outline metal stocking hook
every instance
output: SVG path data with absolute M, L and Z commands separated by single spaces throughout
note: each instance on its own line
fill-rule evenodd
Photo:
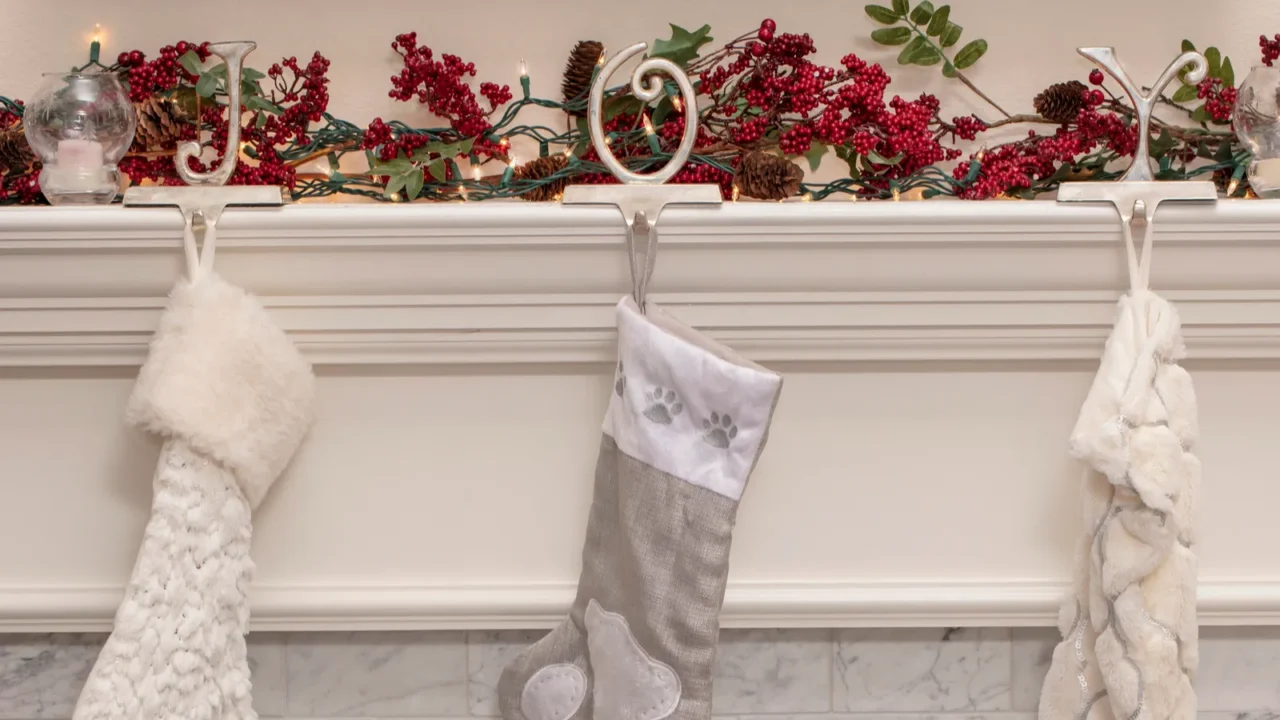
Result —
M 626 225 L 628 255 L 632 281 L 632 294 L 639 308 L 644 311 L 648 283 L 656 263 L 657 239 L 657 224 L 663 209 L 669 205 L 720 205 L 723 201 L 719 185 L 703 184 L 665 185 L 686 163 L 696 142 L 698 127 L 697 102 L 693 87 L 686 74 L 674 63 L 662 58 L 647 58 L 631 73 L 631 90 L 644 104 L 659 99 L 665 84 L 652 73 L 660 71 L 671 76 L 679 87 L 686 114 L 686 122 L 681 142 L 662 169 L 649 174 L 633 172 L 623 165 L 614 155 L 603 127 L 603 102 L 608 79 L 626 61 L 647 49 L 647 43 L 637 43 L 616 54 L 595 77 L 588 100 L 588 121 L 591 142 L 602 162 L 622 185 L 572 185 L 565 189 L 561 204 L 602 204 L 617 207 L 622 214 Z
M 1192 66 L 1186 77 L 1190 83 L 1198 82 L 1206 76 L 1208 65 L 1204 56 L 1197 52 L 1183 52 L 1164 71 L 1153 87 L 1145 93 L 1131 80 L 1116 56 L 1114 47 L 1078 48 L 1081 55 L 1092 60 L 1114 78 L 1128 94 L 1136 110 L 1137 142 L 1133 164 L 1119 180 L 1112 182 L 1069 182 L 1060 184 L 1057 194 L 1057 202 L 1106 202 L 1113 205 L 1120 216 L 1128 254 L 1131 290 L 1147 289 L 1149 278 L 1154 217 L 1159 204 L 1166 201 L 1217 201 L 1216 185 L 1209 181 L 1156 181 L 1149 156 L 1149 130 L 1152 110 L 1163 90 L 1183 67 Z M 1141 256 L 1135 249 L 1132 237 L 1132 222 L 1139 207 L 1146 222 Z
M 279 206 L 283 204 L 283 188 L 276 186 L 225 186 L 235 171 L 238 162 L 242 112 L 241 95 L 243 60 L 257 46 L 253 41 L 213 43 L 209 45 L 210 52 L 224 60 L 227 66 L 228 126 L 227 149 L 217 168 L 203 174 L 191 170 L 188 160 L 199 157 L 201 149 L 200 143 L 188 141 L 180 144 L 174 158 L 176 172 L 187 186 L 161 186 L 129 187 L 124 194 L 123 202 L 126 207 L 168 206 L 180 208 L 184 221 L 183 247 L 186 257 L 188 278 L 193 281 L 211 269 L 216 243 L 216 227 L 224 209 L 230 206 Z M 203 252 L 198 250 L 193 221 L 198 214 L 203 220 Z

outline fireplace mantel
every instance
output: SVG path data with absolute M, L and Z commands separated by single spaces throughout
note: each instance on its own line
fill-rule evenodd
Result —
M 735 626 L 1038 625 L 1053 622 L 1077 533 L 1077 468 L 1066 458 L 1066 437 L 1098 359 L 1126 273 L 1118 223 L 1113 209 L 1038 202 L 742 203 L 664 212 L 652 298 L 685 320 L 788 376 L 770 444 L 742 506 L 723 621 Z M 257 629 L 480 628 L 549 626 L 568 606 L 576 579 L 596 445 L 613 363 L 612 306 L 629 286 L 620 215 L 609 209 L 498 202 L 441 205 L 322 204 L 227 211 L 219 225 L 218 270 L 257 294 L 318 368 L 321 415 L 308 443 L 256 516 L 254 620 Z M 156 443 L 122 425 L 122 407 L 169 288 L 183 268 L 176 209 L 6 209 L 0 215 L 0 631 L 108 628 L 146 518 Z M 1200 601 L 1205 624 L 1280 624 L 1280 532 L 1272 408 L 1280 407 L 1280 201 L 1224 201 L 1214 206 L 1165 206 L 1157 216 L 1153 286 L 1179 306 L 1200 400 L 1204 475 Z

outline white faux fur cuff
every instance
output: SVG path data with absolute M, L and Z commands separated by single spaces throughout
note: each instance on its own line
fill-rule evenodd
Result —
M 626 454 L 668 474 L 738 501 L 765 442 L 783 377 L 749 361 L 675 319 L 650 301 L 643 315 L 629 297 L 618 304 L 617 312 L 620 362 L 604 430 Z
M 129 422 L 163 436 L 179 438 L 233 471 L 250 505 L 255 508 L 296 451 L 313 419 L 314 377 L 307 362 L 252 295 L 209 272 L 194 283 L 184 279 L 175 286 L 130 399 L 126 415 Z

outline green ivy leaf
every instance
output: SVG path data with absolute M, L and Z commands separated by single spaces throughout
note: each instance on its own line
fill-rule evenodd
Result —
M 374 175 L 391 175 L 402 174 L 408 171 L 413 166 L 408 158 L 398 157 L 392 160 L 384 162 L 374 162 L 370 167 L 370 173 Z
M 979 39 L 966 44 L 956 55 L 954 61 L 955 66 L 958 70 L 962 70 L 972 66 L 984 55 L 988 48 L 988 44 L 985 40 Z
M 184 69 L 193 75 L 199 76 L 202 72 L 203 66 L 202 62 L 194 51 L 189 51 L 179 58 L 179 62 Z
M 404 188 L 408 178 L 408 174 L 401 173 L 390 176 L 387 184 L 384 190 L 384 195 L 389 198 L 397 194 L 400 190 Z
M 898 57 L 897 62 L 902 65 L 910 64 L 912 55 L 921 47 L 925 44 L 924 38 L 916 34 L 905 46 Z
M 405 187 L 410 201 L 416 199 L 420 194 L 423 188 L 424 182 L 424 171 L 420 168 L 416 168 L 407 175 L 407 179 Z
M 934 37 L 939 37 L 947 28 L 950 9 L 950 5 L 944 5 L 936 10 L 933 14 L 928 24 L 926 31 L 929 36 Z
M 639 99 L 631 95 L 616 95 L 604 102 L 603 120 L 607 122 L 622 114 L 634 114 L 640 111 L 644 105 Z
M 868 5 L 864 8 L 867 15 L 876 21 L 885 24 L 892 24 L 897 22 L 902 19 L 901 15 L 888 8 L 877 5 Z
M 241 76 L 243 80 L 252 81 L 257 81 L 267 76 L 265 74 L 251 67 L 243 67 L 241 71 Z
M 868 153 L 867 158 L 869 162 L 880 165 L 885 165 L 894 166 L 900 163 L 905 156 L 905 153 L 900 153 L 892 158 L 885 158 L 881 155 L 873 150 Z
M 427 165 L 427 170 L 436 181 L 441 183 L 445 182 L 446 176 L 444 160 L 438 159 Z
M 957 24 L 949 22 L 940 39 L 940 43 L 943 48 L 948 48 L 954 46 L 959 40 L 962 34 L 963 27 Z
M 220 63 L 209 70 L 209 74 L 211 74 L 217 78 L 226 80 L 228 71 L 225 63 Z
M 1149 141 L 1149 155 L 1153 158 L 1165 158 L 1171 149 L 1176 145 L 1176 141 L 1171 137 L 1167 129 L 1162 129 L 1160 135 L 1156 138 Z
M 1194 85 L 1182 85 L 1174 94 L 1172 98 L 1175 103 L 1184 103 L 1196 99 L 1198 95 L 1198 88 Z
M 1221 71 L 1221 55 L 1219 50 L 1215 47 L 1209 47 L 1204 51 L 1204 55 L 1208 63 L 1208 76 L 1212 78 L 1219 78 Z
M 918 25 L 925 25 L 929 22 L 934 12 L 934 7 L 929 0 L 922 0 L 910 14 L 910 19 Z
M 669 95 L 664 94 L 651 114 L 651 121 L 655 128 L 661 127 L 667 116 L 674 109 Z
M 821 143 L 816 142 L 811 144 L 810 149 L 804 155 L 808 162 L 811 171 L 817 171 L 821 163 L 823 157 L 828 150 L 828 146 Z
M 1229 57 L 1224 57 L 1222 64 L 1220 77 L 1225 87 L 1235 87 L 1235 73 L 1231 61 Z
M 871 33 L 871 38 L 879 44 L 891 46 L 901 45 L 908 42 L 912 38 L 913 34 L 909 28 L 904 27 L 879 28 Z
M 711 29 L 710 25 L 705 25 L 692 33 L 676 25 L 671 24 L 672 36 L 669 40 L 658 39 L 654 41 L 651 57 L 666 58 L 682 66 L 696 58 L 701 47 L 714 39 L 709 34 Z
M 948 78 L 955 78 L 957 73 L 955 68 L 951 61 L 948 60 L 944 62 L 942 71 L 943 75 Z
M 1205 106 L 1203 105 L 1195 109 L 1192 114 L 1192 119 L 1197 122 L 1205 124 L 1209 123 L 1212 119 Z
M 913 64 L 924 66 L 930 66 L 936 64 L 942 60 L 943 56 L 931 45 L 925 44 L 912 55 L 909 61 Z
M 196 85 L 196 93 L 205 98 L 212 98 L 217 88 L 218 80 L 211 72 L 201 75 Z
M 1183 39 L 1181 44 L 1181 48 L 1182 52 L 1192 52 L 1196 50 L 1195 45 L 1191 41 L 1187 39 Z
M 283 113 L 283 109 L 279 106 L 271 102 L 261 95 L 252 95 L 245 98 L 245 107 L 250 110 L 258 110 L 267 112 L 272 114 L 279 115 Z
M 892 0 L 893 11 L 904 17 L 910 12 L 909 0 Z

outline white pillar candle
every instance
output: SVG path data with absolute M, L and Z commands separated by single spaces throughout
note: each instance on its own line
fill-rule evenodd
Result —
M 91 192 L 100 191 L 105 179 L 104 152 L 102 144 L 96 141 L 83 139 L 63 139 L 58 142 L 54 172 L 52 179 L 62 192 Z

